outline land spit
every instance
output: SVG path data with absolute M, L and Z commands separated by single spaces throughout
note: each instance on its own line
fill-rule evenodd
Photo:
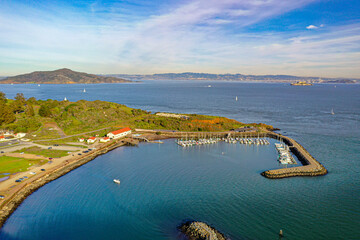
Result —
M 215 137 L 241 137 L 246 138 L 267 137 L 280 140 L 287 144 L 293 153 L 304 166 L 269 170 L 260 173 L 263 177 L 274 179 L 299 176 L 318 176 L 327 174 L 327 169 L 313 157 L 298 143 L 294 140 L 280 134 L 268 131 L 256 132 L 258 131 L 240 132 L 229 131 L 227 132 L 185 132 L 137 129 L 137 133 L 143 133 L 143 140 L 158 140 L 172 138 L 178 138 Z M 3 200 L 0 206 L 0 228 L 2 227 L 6 220 L 22 202 L 28 196 L 41 187 L 50 182 L 81 166 L 94 159 L 98 156 L 106 153 L 118 147 L 125 145 L 137 145 L 139 139 L 125 139 L 105 144 L 101 147 L 92 151 L 85 156 L 78 158 L 73 161 L 59 167 L 42 175 L 27 183 L 17 191 Z

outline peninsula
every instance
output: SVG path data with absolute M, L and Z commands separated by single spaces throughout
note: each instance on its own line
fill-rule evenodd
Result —
M 0 142 L 0 227 L 21 202 L 34 191 L 49 182 L 90 161 L 100 155 L 124 145 L 135 145 L 142 141 L 152 142 L 163 139 L 172 138 L 211 138 L 226 139 L 239 137 L 254 138 L 261 136 L 280 140 L 289 146 L 291 151 L 304 166 L 277 169 L 264 171 L 262 175 L 267 178 L 280 178 L 298 176 L 318 176 L 326 174 L 327 170 L 298 143 L 291 138 L 275 133 L 272 126 L 261 123 L 246 124 L 235 120 L 223 117 L 192 114 L 162 113 L 154 113 L 111 102 L 81 100 L 76 102 L 49 100 L 38 100 L 34 98 L 25 99 L 22 94 L 17 94 L 14 100 L 7 99 L 5 95 L 0 92 Z
M 73 71 L 64 67 L 63 69 L 59 69 L 54 71 L 38 71 L 26 74 L 3 78 L 5 79 L 0 79 L 0 84 L 84 84 L 107 83 L 122 83 L 133 82 L 133 81 L 115 77 L 100 76 L 92 74 L 88 74 L 86 73 Z

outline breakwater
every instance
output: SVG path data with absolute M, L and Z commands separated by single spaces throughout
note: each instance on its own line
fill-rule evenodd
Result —
M 263 130 L 259 132 L 258 131 L 238 132 L 233 131 L 223 132 L 188 132 L 156 131 L 157 133 L 161 132 L 161 135 L 174 138 L 185 138 L 214 137 L 236 137 L 249 138 L 266 137 L 275 139 L 283 142 L 288 145 L 290 150 L 297 158 L 303 166 L 294 167 L 277 169 L 269 170 L 262 172 L 261 175 L 267 178 L 275 179 L 291 177 L 302 176 L 319 176 L 326 175 L 328 172 L 326 168 L 319 162 L 301 145 L 293 139 L 289 137 L 273 132 L 267 130 Z M 150 130 L 146 130 L 143 132 L 147 133 L 151 132 L 155 133 L 155 131 Z
M 80 158 L 73 162 L 64 165 L 38 178 L 33 181 L 28 183 L 3 202 L 0 207 L 0 229 L 7 219 L 26 198 L 27 197 L 41 187 L 50 182 L 58 178 L 79 167 L 94 159 L 98 156 L 106 153 L 118 147 L 125 145 L 130 143 L 123 141 L 117 141 L 119 142 L 114 142 L 98 149 L 94 150 L 87 155 Z

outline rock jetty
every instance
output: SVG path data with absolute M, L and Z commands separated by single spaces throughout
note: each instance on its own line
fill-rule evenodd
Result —
M 195 221 L 188 221 L 179 227 L 181 231 L 182 232 L 191 240 L 226 240 L 225 236 L 214 228 L 210 226 L 203 222 Z
M 326 168 L 319 162 L 301 145 L 291 138 L 272 132 L 268 132 L 266 136 L 271 138 L 278 139 L 282 141 L 289 146 L 291 151 L 298 159 L 303 165 L 303 166 L 287 168 L 268 170 L 261 173 L 261 175 L 267 178 L 275 179 L 291 177 L 302 176 L 319 176 L 326 175 L 328 172 Z

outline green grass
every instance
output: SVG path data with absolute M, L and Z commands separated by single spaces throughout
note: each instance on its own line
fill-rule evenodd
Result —
M 19 158 L 15 157 L 4 156 L 0 156 L 0 176 L 5 173 L 9 173 L 11 174 L 13 173 L 26 171 L 28 167 L 35 165 L 40 165 L 46 163 L 46 160 L 32 159 Z
M 63 157 L 68 155 L 68 151 L 62 150 L 44 149 L 43 149 L 39 147 L 29 147 L 31 148 L 26 148 L 15 151 L 19 153 L 22 152 L 37 155 L 42 155 L 40 156 L 56 158 Z

